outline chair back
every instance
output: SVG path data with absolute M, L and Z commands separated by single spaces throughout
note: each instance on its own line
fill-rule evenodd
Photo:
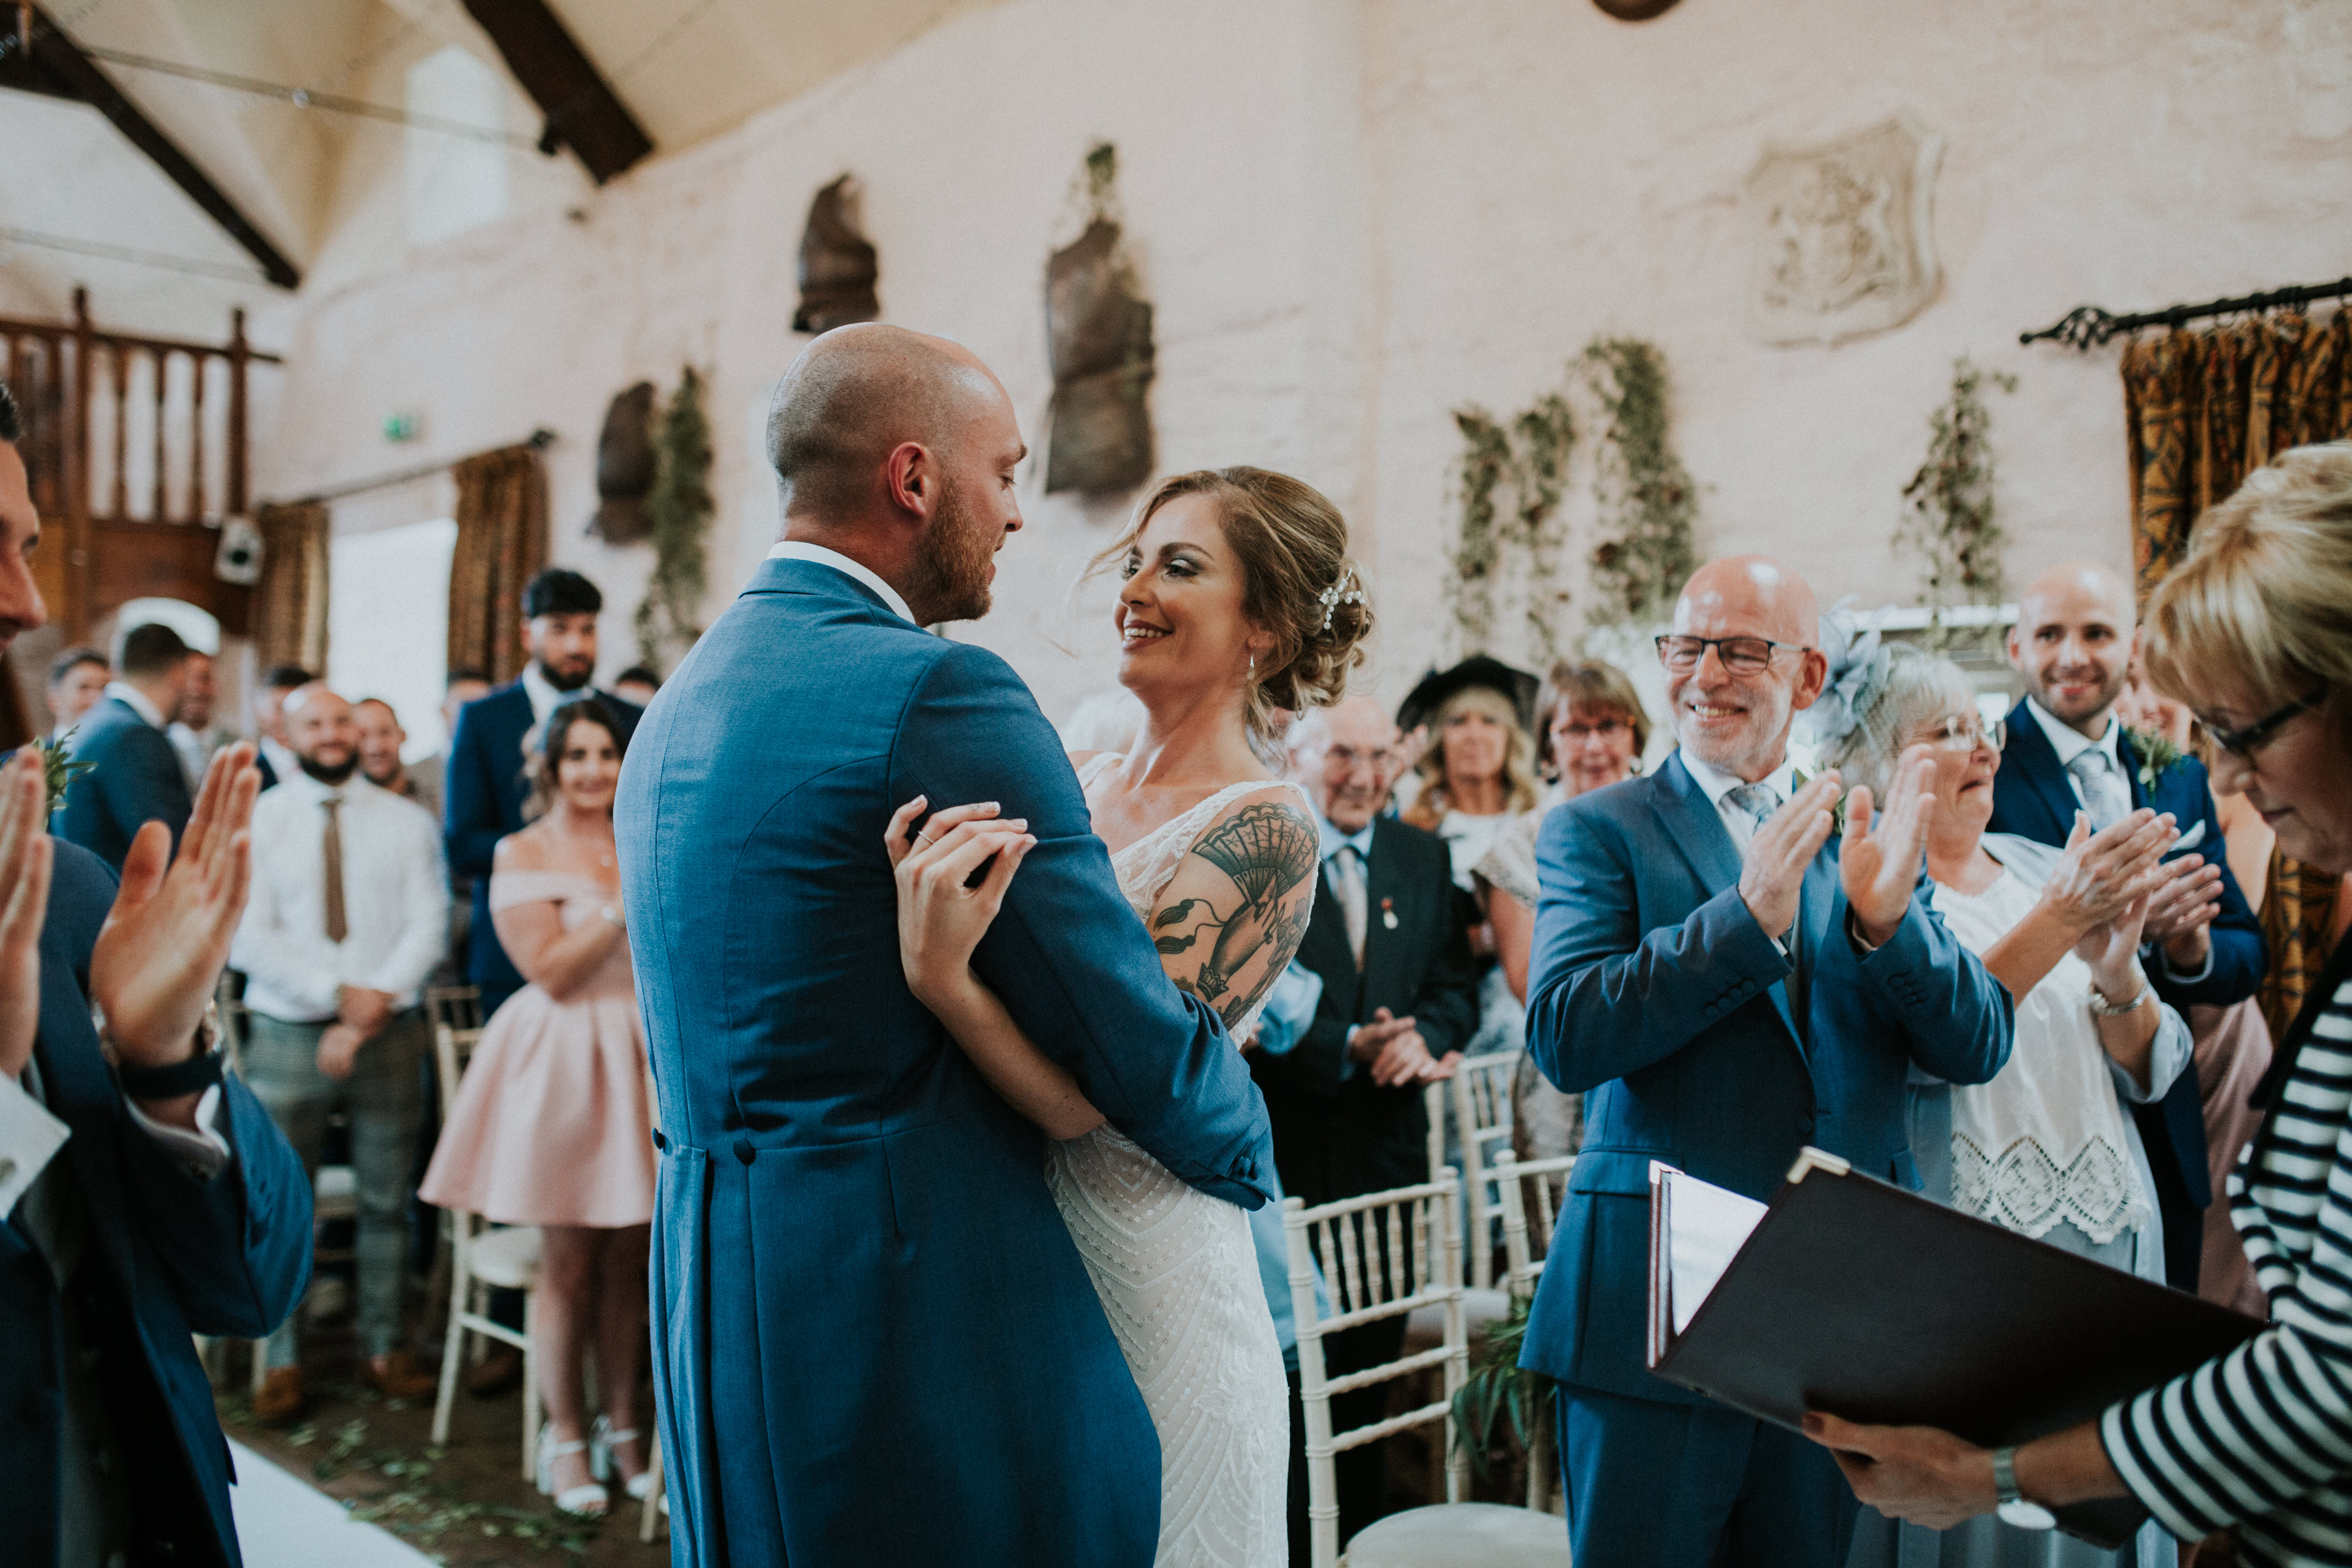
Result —
M 1556 1226 L 1560 1193 L 1577 1156 L 1568 1155 L 1519 1162 L 1507 1147 L 1498 1152 L 1490 1173 L 1498 1188 L 1506 1256 L 1506 1289 L 1510 1295 L 1531 1295 L 1544 1267 L 1544 1258 Z
M 455 1029 L 478 1029 L 484 1022 L 480 1010 L 480 994 L 478 985 L 429 986 L 425 993 L 425 1002 L 430 1019 L 436 1026 L 444 1025 Z
M 1468 1219 L 1469 1284 L 1475 1289 L 1493 1289 L 1497 1270 L 1493 1254 L 1493 1222 L 1499 1210 L 1491 1168 L 1497 1152 L 1510 1150 L 1513 1132 L 1511 1091 L 1513 1078 L 1525 1051 L 1514 1049 L 1467 1057 L 1457 1062 L 1450 1084 L 1455 1137 L 1460 1150 Z
M 1308 1485 L 1311 1559 L 1314 1568 L 1334 1568 L 1339 1552 L 1335 1455 L 1406 1430 L 1433 1424 L 1442 1426 L 1448 1502 L 1462 1501 L 1467 1488 L 1467 1460 L 1458 1451 L 1452 1416 L 1452 1397 L 1467 1377 L 1468 1348 L 1456 1209 L 1460 1182 L 1449 1166 L 1433 1181 L 1308 1207 L 1297 1197 L 1286 1201 L 1284 1215 L 1290 1288 L 1297 1340 Z M 1443 1307 L 1444 1333 L 1441 1344 L 1383 1364 L 1335 1376 L 1327 1373 L 1323 1341 L 1329 1335 L 1412 1312 L 1428 1304 Z M 1402 1379 L 1432 1368 L 1443 1370 L 1443 1395 L 1438 1400 L 1344 1432 L 1332 1431 L 1331 1397 Z M 1328 1313 L 1317 1301 L 1316 1273 L 1318 1263 L 1329 1294 Z
M 446 1125 L 451 1114 L 462 1076 L 479 1041 L 483 1030 L 479 1026 L 457 1027 L 437 1019 L 435 1026 L 437 1093 L 440 1119 Z

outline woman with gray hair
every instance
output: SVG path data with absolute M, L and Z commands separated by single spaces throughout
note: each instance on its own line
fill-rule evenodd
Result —
M 2004 737 L 2000 721 L 1981 717 L 1967 677 L 1948 660 L 1829 625 L 1822 637 L 1833 661 L 1824 707 L 1822 763 L 1881 796 L 1903 750 L 1924 742 L 1934 749 L 1933 803 L 1927 857 L 1936 911 L 2015 998 L 2015 1045 L 2006 1067 L 1988 1084 L 1955 1087 L 1915 1075 L 1910 1105 L 1911 1147 L 1928 1194 L 2000 1226 L 2161 1283 L 2164 1256 L 2152 1174 L 2126 1103 L 2158 1100 L 2190 1059 L 2187 1026 L 2151 993 L 2137 962 L 2142 923 L 2162 852 L 2178 837 L 2169 819 L 2142 809 L 2094 837 L 2080 821 L 2064 852 L 2015 836 L 1985 833 Z M 1950 1568 L 2173 1568 L 2175 1552 L 2152 1525 L 2118 1552 L 1981 1518 L 1939 1534 L 1863 1512 L 1848 1568 L 1930 1563 Z

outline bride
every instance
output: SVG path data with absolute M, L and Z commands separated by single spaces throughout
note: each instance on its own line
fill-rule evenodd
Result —
M 1131 906 L 1155 937 L 1168 978 L 1219 1014 L 1234 1039 L 1244 1040 L 1309 922 L 1320 856 L 1311 801 L 1276 774 L 1276 715 L 1337 701 L 1372 622 L 1336 508 L 1311 488 L 1277 473 L 1241 467 L 1171 477 L 1147 497 L 1128 536 L 1101 558 L 1122 562 L 1124 579 L 1114 616 L 1122 648 L 1119 679 L 1145 705 L 1147 721 L 1128 752 L 1073 754 L 1093 821 Z M 1163 1470 L 1157 1568 L 1280 1568 L 1287 1554 L 1288 1404 L 1284 1364 L 1244 1210 L 1188 1187 L 1106 1122 L 1069 1076 L 1030 1044 L 968 962 L 1033 840 L 989 805 L 942 809 L 909 834 L 928 802 L 919 797 L 893 816 L 887 837 L 898 877 L 902 957 L 912 993 L 937 1015 L 998 1093 L 1052 1138 L 1045 1175 L 1159 1433 Z

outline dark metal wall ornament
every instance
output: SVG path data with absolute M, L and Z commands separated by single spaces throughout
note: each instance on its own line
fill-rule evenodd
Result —
M 795 332 L 820 333 L 839 326 L 878 319 L 881 312 L 875 287 L 878 275 L 878 252 L 854 225 L 848 206 L 855 195 L 851 175 L 845 174 L 820 190 L 814 198 L 801 244 L 799 262 L 800 304 L 792 324 Z
M 1121 228 L 1111 214 L 1111 186 L 1116 175 L 1116 151 L 1106 142 L 1090 153 L 1087 166 L 1092 216 L 1082 237 L 1050 258 L 1047 270 L 1046 313 L 1049 355 L 1055 382 L 1045 490 L 1103 494 L 1130 489 L 1149 479 L 1153 468 L 1153 445 L 1145 395 L 1155 370 L 1151 304 L 1139 297 L 1132 267 L 1121 249 Z
M 1675 6 L 1678 0 L 1594 0 L 1596 6 L 1605 14 L 1622 21 L 1639 22 L 1655 18 Z
M 645 503 L 656 478 L 657 458 L 652 433 L 656 390 L 652 383 L 643 380 L 615 396 L 608 408 L 598 444 L 597 483 L 600 504 L 585 531 L 615 546 L 635 543 L 646 538 L 652 528 Z

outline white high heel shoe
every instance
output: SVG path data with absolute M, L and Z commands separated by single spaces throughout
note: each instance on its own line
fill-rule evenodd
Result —
M 641 1434 L 635 1428 L 614 1429 L 607 1415 L 599 1415 L 591 1427 L 591 1471 L 601 1481 L 610 1482 L 617 1467 L 612 1451 L 621 1442 L 642 1442 Z M 632 1500 L 642 1501 L 652 1490 L 653 1478 L 649 1466 L 625 1480 L 624 1489 Z
M 537 1447 L 537 1488 L 541 1494 L 551 1496 L 558 1510 L 578 1518 L 601 1518 L 610 1510 L 610 1497 L 605 1488 L 593 1480 L 556 1492 L 553 1481 L 553 1460 L 590 1450 L 590 1444 L 582 1440 L 557 1443 L 551 1439 L 551 1426 L 543 1424 Z

